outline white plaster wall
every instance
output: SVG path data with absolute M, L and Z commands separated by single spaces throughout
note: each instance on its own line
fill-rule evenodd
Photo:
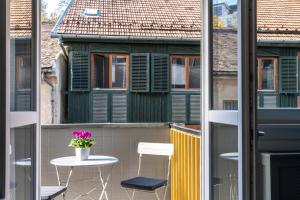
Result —
M 146 125 L 100 125 L 71 125 L 49 126 L 42 126 L 42 185 L 57 185 L 55 170 L 54 166 L 49 164 L 50 160 L 58 157 L 74 155 L 74 149 L 68 147 L 69 142 L 72 130 L 77 129 L 85 129 L 93 132 L 97 143 L 92 149 L 92 154 L 109 155 L 117 157 L 121 160 L 114 168 L 112 172 L 112 178 L 108 188 L 108 194 L 112 200 L 128 200 L 126 193 L 120 186 L 120 181 L 126 179 L 136 176 L 138 164 L 138 155 L 136 151 L 138 142 L 169 142 L 169 130 L 168 126 L 162 125 L 156 125 L 152 126 Z M 74 199 L 80 192 L 87 192 L 90 188 L 99 184 L 98 179 L 98 173 L 94 167 L 76 168 L 74 171 L 67 197 L 68 200 Z M 142 174 L 151 177 L 164 178 L 166 175 L 167 163 L 167 159 L 152 157 L 145 157 L 142 167 Z M 137 193 L 136 199 L 151 200 L 155 199 L 154 194 L 144 193 Z M 60 168 L 60 172 L 65 180 L 68 172 L 66 168 Z M 98 200 L 98 192 L 93 192 L 91 196 Z M 84 200 L 88 199 L 86 196 L 79 199 Z M 59 200 L 62 198 L 56 198 Z
M 53 60 L 53 64 L 52 68 L 53 72 L 52 74 L 48 74 L 48 78 L 53 86 L 54 86 L 54 111 L 53 115 L 54 119 L 54 124 L 59 124 L 63 122 L 64 121 L 65 103 L 65 97 L 63 93 L 64 93 L 66 85 L 66 77 L 67 65 L 66 60 L 62 52 L 60 52 L 56 57 L 54 61 Z M 51 124 L 52 122 L 51 103 L 51 88 L 46 82 L 42 80 L 41 83 L 41 124 Z
M 51 124 L 51 106 L 50 102 L 51 96 L 51 87 L 44 82 L 45 81 L 41 81 L 41 87 L 40 85 L 41 93 L 41 124 Z

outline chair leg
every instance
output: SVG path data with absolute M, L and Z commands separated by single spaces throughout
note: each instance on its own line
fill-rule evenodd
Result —
M 129 191 L 130 190 L 125 189 L 129 199 L 132 200 L 134 200 L 135 191 L 134 189 L 131 195 Z
M 158 191 L 155 191 L 156 199 L 159 200 L 160 200 L 159 196 L 157 192 Z
M 163 200 L 167 199 L 166 198 L 168 188 L 168 184 L 166 187 L 165 185 L 164 191 L 164 195 Z

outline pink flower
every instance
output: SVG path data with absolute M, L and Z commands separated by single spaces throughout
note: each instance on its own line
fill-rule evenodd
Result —
M 76 130 L 72 132 L 72 135 L 75 137 L 79 137 L 79 132 Z
M 73 136 L 79 139 L 90 139 L 92 136 L 91 132 L 86 131 L 82 130 L 76 130 L 72 132 Z
M 92 135 L 90 132 L 86 132 L 85 134 L 85 138 L 90 139 Z

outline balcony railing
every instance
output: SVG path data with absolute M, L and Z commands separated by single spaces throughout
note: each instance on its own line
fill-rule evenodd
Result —
M 170 132 L 171 141 L 174 145 L 174 154 L 172 162 L 171 171 L 171 200 L 200 200 L 200 149 L 201 141 L 200 132 L 174 125 L 171 129 Z

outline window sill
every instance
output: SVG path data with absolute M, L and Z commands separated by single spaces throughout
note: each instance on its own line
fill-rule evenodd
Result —
M 259 92 L 279 92 L 276 90 L 256 90 Z
M 201 89 L 171 89 L 171 92 L 201 92 Z
M 91 90 L 94 91 L 126 91 L 129 89 L 123 88 L 125 89 L 119 88 L 95 88 Z

